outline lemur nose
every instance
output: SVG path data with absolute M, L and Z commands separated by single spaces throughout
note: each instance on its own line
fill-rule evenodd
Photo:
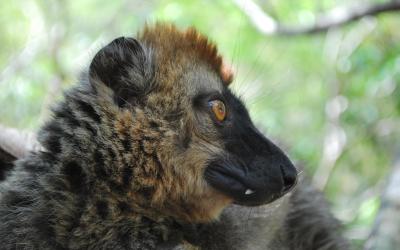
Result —
M 284 184 L 282 192 L 285 193 L 289 191 L 294 187 L 297 182 L 297 172 L 295 168 L 294 167 L 286 168 L 284 166 L 280 165 L 281 172 L 282 174 L 283 184 Z

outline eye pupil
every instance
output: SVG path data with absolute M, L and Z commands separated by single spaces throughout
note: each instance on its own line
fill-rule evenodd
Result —
M 224 103 L 220 100 L 214 100 L 209 102 L 211 109 L 215 116 L 215 117 L 218 121 L 222 121 L 225 119 L 226 115 L 226 109 Z

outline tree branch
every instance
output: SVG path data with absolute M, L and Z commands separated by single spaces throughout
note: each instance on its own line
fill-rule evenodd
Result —
M 17 159 L 22 158 L 30 153 L 28 151 L 38 151 L 40 148 L 40 144 L 37 142 L 35 134 L 26 131 L 22 131 L 12 128 L 5 127 L 0 124 L 0 182 L 6 178 L 7 172 L 13 168 L 13 162 Z
M 397 249 L 400 244 L 400 237 L 399 239 L 400 231 L 400 162 L 400 158 L 399 156 L 395 163 L 393 169 L 390 173 L 388 177 L 387 185 L 384 191 L 381 201 L 381 206 L 380 208 L 370 235 L 364 247 L 365 250 L 380 249 Z
M 325 31 L 331 28 L 341 26 L 353 21 L 360 19 L 366 16 L 376 16 L 382 13 L 398 11 L 400 10 L 400 0 L 394 0 L 386 3 L 374 4 L 358 4 L 351 7 L 343 8 L 345 7 L 338 7 L 316 18 L 315 21 L 306 25 L 292 26 L 288 26 L 280 23 L 263 11 L 261 7 L 256 4 L 253 0 L 234 0 L 234 2 L 248 17 L 255 27 L 262 33 L 266 35 L 294 35 L 311 34 Z
M 21 131 L 17 129 L 3 126 L 0 123 L 0 150 L 3 150 L 13 157 L 18 158 L 22 158 L 26 156 L 30 151 L 37 151 L 41 147 L 37 141 L 36 136 L 34 133 L 26 131 Z

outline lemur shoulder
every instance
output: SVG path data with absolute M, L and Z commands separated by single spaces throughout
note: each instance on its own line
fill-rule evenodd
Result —
M 194 29 L 182 31 L 167 23 L 147 27 L 135 38 L 117 38 L 97 53 L 79 83 L 65 94 L 64 100 L 55 107 L 53 117 L 40 131 L 38 137 L 43 149 L 16 162 L 12 171 L 0 185 L 0 234 L 2 249 L 179 249 L 188 244 L 206 249 L 240 249 L 237 234 L 240 230 L 232 230 L 245 222 L 240 214 L 248 207 L 287 201 L 282 215 L 264 216 L 268 220 L 277 218 L 275 233 L 253 220 L 252 233 L 262 236 L 264 232 L 270 235 L 261 244 L 247 245 L 247 249 L 290 249 L 295 240 L 304 241 L 304 249 L 336 249 L 345 243 L 337 232 L 337 223 L 326 209 L 313 209 L 313 199 L 307 199 L 307 195 L 295 195 L 303 192 L 297 190 L 290 196 L 282 197 L 291 191 L 297 181 L 296 169 L 285 154 L 255 128 L 243 104 L 227 87 L 234 77 L 218 53 L 216 47 Z M 308 229 L 303 217 L 308 212 L 323 222 L 311 237 L 301 237 Z M 300 227 L 289 224 L 297 221 Z

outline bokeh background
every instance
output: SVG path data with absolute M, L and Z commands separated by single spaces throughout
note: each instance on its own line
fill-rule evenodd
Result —
M 370 232 L 381 202 L 381 193 L 396 158 L 400 153 L 400 15 L 395 12 L 362 18 L 336 28 L 312 34 L 285 35 L 278 32 L 265 32 L 256 27 L 249 12 L 234 0 L 174 1 L 155 0 L 143 1 L 131 1 L 125 0 L 105 1 L 83 0 L 79 1 L 55 0 L 1 0 L 0 21 L 0 124 L 35 131 L 50 115 L 49 108 L 61 95 L 62 91 L 77 82 L 80 71 L 86 67 L 94 54 L 99 48 L 118 36 L 134 36 L 144 24 L 159 21 L 170 21 L 181 27 L 194 26 L 217 43 L 221 52 L 237 73 L 232 87 L 245 101 L 256 124 L 270 137 L 280 141 L 295 163 L 305 167 L 304 174 L 309 176 L 315 186 L 324 191 L 333 208 L 335 215 L 343 221 L 346 235 L 355 246 L 361 246 Z M 385 1 L 299 0 L 260 0 L 254 2 L 259 8 L 277 21 L 295 28 L 315 23 L 321 13 L 343 6 L 358 7 L 368 4 L 379 4 Z

